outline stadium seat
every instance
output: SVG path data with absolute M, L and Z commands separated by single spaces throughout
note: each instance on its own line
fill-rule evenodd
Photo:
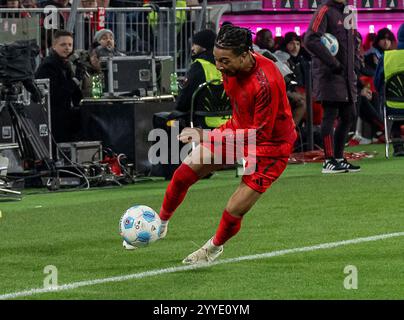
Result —
M 397 57 L 393 55 L 386 54 L 384 58 L 385 70 L 385 75 L 384 98 L 383 107 L 385 127 L 385 154 L 386 158 L 389 158 L 389 134 L 391 127 L 393 121 L 404 121 L 404 61 L 400 60 L 397 66 L 397 60 L 393 61 L 390 60 Z M 390 68 L 386 68 L 390 63 L 393 64 L 394 62 L 394 72 L 389 72 Z

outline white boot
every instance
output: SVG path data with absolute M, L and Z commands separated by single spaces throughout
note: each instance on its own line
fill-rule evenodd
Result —
M 187 256 L 182 262 L 185 264 L 195 264 L 208 263 L 212 262 L 216 259 L 222 254 L 223 250 L 223 246 L 215 246 L 213 243 L 213 238 L 210 238 L 202 247 L 196 251 Z

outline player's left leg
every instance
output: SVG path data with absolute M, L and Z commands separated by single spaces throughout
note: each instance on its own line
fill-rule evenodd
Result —
M 340 167 L 345 169 L 349 172 L 360 172 L 360 166 L 356 166 L 348 162 L 346 158 L 344 158 L 344 149 L 345 145 L 348 135 L 350 129 L 356 116 L 355 104 L 351 103 L 341 103 L 341 107 L 339 108 L 339 112 L 340 120 L 335 130 L 334 139 L 334 153 L 336 160 L 339 163 Z

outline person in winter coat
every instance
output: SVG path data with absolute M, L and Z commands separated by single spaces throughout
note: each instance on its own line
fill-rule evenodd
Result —
M 206 29 L 195 34 L 192 39 L 192 45 L 191 50 L 193 63 L 191 65 L 187 73 L 186 80 L 177 100 L 177 104 L 176 108 L 178 111 L 187 112 L 190 110 L 192 97 L 193 94 L 200 84 L 204 83 L 204 82 L 216 79 L 221 79 L 221 75 L 215 66 L 215 60 L 213 54 L 213 49 L 216 36 L 214 31 Z
M 76 141 L 79 136 L 80 126 L 80 121 L 79 114 L 73 107 L 78 105 L 82 97 L 82 94 L 79 87 L 79 82 L 74 76 L 69 58 L 73 50 L 73 34 L 67 31 L 56 31 L 54 37 L 50 56 L 46 57 L 38 68 L 35 74 L 35 78 L 40 79 L 50 79 L 51 126 L 52 134 L 56 142 L 65 142 Z
M 317 101 L 321 102 L 324 110 L 321 131 L 324 146 L 325 160 L 323 164 L 322 173 L 332 173 L 355 172 L 360 171 L 360 167 L 351 164 L 344 157 L 344 148 L 346 140 L 356 114 L 355 105 L 357 98 L 357 76 L 354 68 L 359 68 L 359 50 L 356 37 L 357 30 L 353 22 L 355 21 L 353 13 L 346 4 L 344 0 L 328 0 L 325 4 L 319 7 L 312 19 L 304 40 L 307 50 L 312 54 L 313 76 L 313 94 Z M 326 33 L 330 33 L 335 36 L 339 44 L 338 52 L 334 57 L 322 43 L 321 38 Z M 339 118 L 338 124 L 334 132 L 334 121 Z

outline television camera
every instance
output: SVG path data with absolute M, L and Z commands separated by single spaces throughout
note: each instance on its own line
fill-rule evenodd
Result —
M 35 40 L 20 40 L 12 43 L 0 44 L 0 113 L 4 109 L 9 112 L 16 137 L 17 142 L 19 146 L 22 159 L 30 161 L 36 164 L 44 165 L 50 172 L 54 171 L 54 165 L 49 156 L 49 151 L 39 136 L 31 119 L 26 114 L 25 107 L 29 105 L 31 100 L 37 103 L 43 103 L 44 95 L 34 82 L 34 72 L 36 64 L 35 59 L 39 52 L 39 48 Z M 31 95 L 25 94 L 27 90 Z

